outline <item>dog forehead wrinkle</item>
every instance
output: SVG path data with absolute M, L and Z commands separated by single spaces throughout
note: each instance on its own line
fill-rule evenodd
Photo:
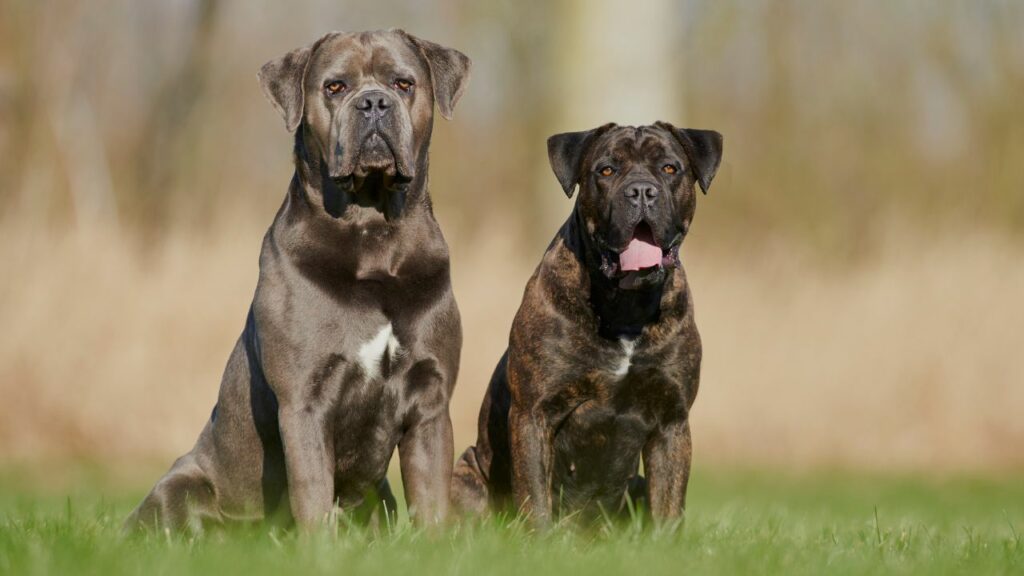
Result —
M 356 63 L 367 59 L 368 53 L 366 47 L 360 43 L 353 40 L 351 36 L 341 35 L 328 40 L 318 49 L 315 60 L 321 71 L 338 74 L 350 71 Z
M 381 37 L 369 45 L 370 56 L 367 60 L 369 70 L 386 71 L 390 73 L 411 75 L 417 72 L 409 69 L 411 64 L 413 68 L 417 68 L 420 61 L 418 53 L 404 41 L 395 42 L 393 38 L 387 37 Z
M 358 361 L 368 379 L 374 379 L 379 378 L 381 365 L 386 355 L 390 359 L 399 353 L 400 344 L 393 332 L 393 325 L 389 321 L 370 339 L 360 346 L 357 355 Z
M 657 134 L 650 134 L 639 143 L 639 153 L 645 158 L 659 157 L 665 155 L 666 149 L 664 141 Z
M 639 140 L 631 134 L 625 133 L 611 142 L 610 151 L 612 156 L 621 162 L 628 158 L 634 158 L 639 152 Z
M 394 68 L 395 60 L 391 55 L 387 46 L 377 46 L 372 51 L 371 56 L 365 64 L 365 68 L 364 72 L 369 76 L 373 76 L 379 73 L 385 73 Z

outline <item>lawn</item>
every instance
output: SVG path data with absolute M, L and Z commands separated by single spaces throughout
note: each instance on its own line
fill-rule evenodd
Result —
M 22 473 L 0 472 L 0 574 L 308 574 L 561 574 L 720 574 L 967 573 L 1024 574 L 1024 481 L 1022 477 L 933 479 L 821 473 L 792 476 L 759 472 L 698 470 L 691 485 L 686 527 L 675 532 L 647 529 L 635 522 L 586 530 L 563 526 L 543 535 L 531 534 L 523 524 L 513 519 L 458 526 L 434 533 L 419 532 L 403 521 L 390 533 L 378 534 L 341 524 L 336 533 L 301 540 L 289 531 L 248 528 L 195 539 L 154 535 L 120 538 L 118 525 L 142 494 L 87 476 L 69 492 L 45 486 Z

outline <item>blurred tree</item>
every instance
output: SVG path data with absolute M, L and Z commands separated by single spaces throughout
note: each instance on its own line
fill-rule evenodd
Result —
M 212 96 L 206 92 L 214 33 L 216 28 L 219 0 L 196 0 L 192 5 L 191 29 L 182 45 L 186 47 L 186 55 L 177 68 L 165 71 L 159 81 L 159 89 L 146 115 L 139 141 L 136 147 L 135 178 L 136 193 L 129 198 L 138 205 L 128 208 L 137 210 L 146 231 L 155 232 L 163 221 L 161 216 L 167 212 L 183 168 L 195 165 L 193 154 L 195 149 L 196 127 L 190 120 L 193 112 L 202 98 Z
M 644 123 L 662 119 L 689 126 L 716 128 L 726 134 L 726 157 L 713 200 L 701 204 L 699 222 L 717 228 L 716 238 L 744 242 L 773 233 L 821 246 L 829 254 L 861 251 L 873 228 L 895 213 L 923 226 L 954 219 L 1024 231 L 1024 119 L 1019 102 L 1024 86 L 1024 4 L 991 0 L 967 4 L 757 2 L 652 0 L 636 3 L 572 0 L 376 2 L 329 0 L 284 5 L 243 0 L 99 0 L 95 2 L 0 0 L 0 210 L 31 222 L 120 223 L 151 234 L 186 221 L 199 230 L 246 206 L 262 217 L 280 201 L 280 187 L 265 185 L 286 171 L 289 144 L 259 93 L 253 75 L 261 63 L 332 28 L 355 30 L 397 26 L 465 50 L 476 62 L 474 77 L 453 123 L 436 127 L 432 173 L 440 216 L 451 219 L 467 241 L 496 221 L 508 222 L 537 253 L 572 206 L 559 193 L 546 163 L 544 139 L 555 132 L 587 129 L 605 122 Z M 484 201 L 478 189 L 486 183 L 491 195 Z
M 678 57 L 681 39 L 676 28 L 678 6 L 670 0 L 650 0 L 632 3 L 628 10 L 613 2 L 592 2 L 585 0 L 562 0 L 553 13 L 559 24 L 555 30 L 557 41 L 548 61 L 555 71 L 550 77 L 551 85 L 541 87 L 552 101 L 552 111 L 545 120 L 547 135 L 561 132 L 587 130 L 609 122 L 640 125 L 662 120 L 679 123 L 683 116 L 683 99 L 676 89 L 676 81 L 685 74 L 683 60 Z M 571 209 L 545 162 L 538 165 L 534 188 L 541 218 L 531 220 L 536 227 L 532 234 L 546 244 Z

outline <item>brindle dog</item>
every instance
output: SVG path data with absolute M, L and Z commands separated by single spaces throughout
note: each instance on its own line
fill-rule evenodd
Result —
M 263 241 L 258 284 L 245 327 L 227 363 L 214 410 L 192 451 L 178 459 L 126 522 L 129 527 L 143 525 L 177 529 L 227 521 L 278 517 L 306 529 L 323 524 L 335 505 L 367 515 L 384 504 L 391 513 L 395 505 L 384 474 L 397 445 L 410 515 L 418 522 L 436 522 L 446 517 L 453 453 L 449 401 L 457 374 L 461 343 L 460 319 L 451 290 L 448 249 L 433 214 L 427 188 L 428 151 L 435 107 L 448 119 L 468 80 L 470 62 L 466 55 L 396 30 L 360 33 L 332 33 L 263 66 L 259 75 L 263 90 L 294 132 L 295 171 L 285 200 Z
M 602 509 L 607 513 L 623 512 L 628 496 L 644 499 L 657 522 L 682 516 L 691 460 L 690 410 L 698 390 L 701 343 L 694 320 L 692 295 L 677 253 L 694 217 L 697 184 L 706 194 L 722 156 L 722 137 L 718 132 L 675 128 L 664 122 L 649 126 L 623 127 L 610 124 L 589 131 L 555 135 L 548 140 L 549 158 L 556 177 L 570 198 L 577 183 L 581 189 L 574 209 L 554 239 L 529 283 L 513 325 L 508 349 L 497 365 L 480 411 L 477 443 L 463 454 L 454 471 L 452 489 L 455 506 L 471 513 L 513 504 L 539 525 L 547 525 L 556 514 L 578 511 L 583 519 Z M 638 472 L 642 454 L 646 481 Z

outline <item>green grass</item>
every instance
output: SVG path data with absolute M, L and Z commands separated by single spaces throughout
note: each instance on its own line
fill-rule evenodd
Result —
M 977 573 L 1024 574 L 1024 482 L 1019 478 L 930 480 L 833 474 L 790 476 L 744 472 L 697 472 L 691 487 L 686 528 L 676 532 L 646 529 L 637 523 L 586 530 L 563 526 L 537 536 L 516 520 L 457 526 L 435 533 L 417 531 L 404 522 L 391 532 L 380 535 L 342 524 L 337 533 L 302 539 L 287 531 L 247 528 L 197 539 L 153 535 L 121 539 L 119 524 L 141 495 L 138 491 L 116 490 L 101 480 L 85 479 L 70 494 L 40 487 L 23 476 L 0 473 L 0 574 L 281 574 L 527 574 L 705 574 L 779 573 L 784 574 Z

